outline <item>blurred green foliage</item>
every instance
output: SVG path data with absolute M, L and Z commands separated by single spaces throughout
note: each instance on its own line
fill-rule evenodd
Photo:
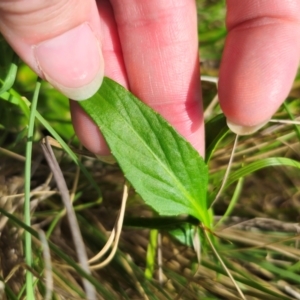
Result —
M 20 134 L 26 131 L 28 120 L 28 109 L 21 99 L 24 97 L 31 100 L 37 77 L 35 73 L 24 63 L 20 62 L 15 82 L 12 88 L 0 95 L 0 130 L 1 136 L 0 140 L 1 144 L 6 143 L 7 148 L 12 140 L 16 140 L 21 141 L 25 136 Z M 71 122 L 71 118 L 69 108 L 69 100 L 59 92 L 54 89 L 50 84 L 44 82 L 40 94 L 38 104 L 38 110 L 56 131 L 66 140 L 70 140 L 74 135 L 74 130 Z M 0 82 L 3 86 L 3 82 L 9 70 L 13 57 L 14 53 L 2 37 L 0 39 Z M 35 136 L 36 140 L 41 139 L 43 135 L 47 134 L 42 127 L 37 123 Z
M 197 0 L 198 24 L 198 33 L 200 44 L 200 52 L 201 60 L 220 60 L 224 44 L 225 37 L 227 32 L 225 25 L 225 18 L 226 8 L 224 0 Z

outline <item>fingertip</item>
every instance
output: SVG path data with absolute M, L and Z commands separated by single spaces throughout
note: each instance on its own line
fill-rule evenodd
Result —
M 220 104 L 223 111 L 229 121 L 229 126 L 235 133 L 242 134 L 249 134 L 255 131 L 268 121 L 278 109 L 289 93 L 296 73 L 299 62 L 300 39 L 294 34 L 300 27 L 294 24 L 279 23 L 258 27 L 243 28 L 229 33 L 227 39 L 220 70 L 220 79 L 218 83 Z
M 76 27 L 67 31 L 60 35 L 45 41 L 33 47 L 34 55 L 41 73 L 46 80 L 66 96 L 74 100 L 83 100 L 92 96 L 99 88 L 102 82 L 104 74 L 104 61 L 99 40 L 97 39 L 88 23 L 84 23 Z

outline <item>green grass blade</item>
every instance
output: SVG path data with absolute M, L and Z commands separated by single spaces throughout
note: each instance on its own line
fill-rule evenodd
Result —
M 277 266 L 267 261 L 262 261 L 260 264 L 261 267 L 275 274 L 281 279 L 288 280 L 295 283 L 300 284 L 300 275 L 295 272 L 292 272 L 283 268 Z
M 28 120 L 29 120 L 30 113 L 30 109 L 29 108 L 30 102 L 27 99 L 27 103 L 29 103 L 27 106 L 22 98 L 15 90 L 11 89 L 9 91 L 5 92 L 0 95 L 0 99 L 1 99 L 15 105 L 19 106 L 22 111 Z
M 205 125 L 206 152 L 206 156 L 205 160 L 207 164 L 210 160 L 215 150 L 223 138 L 228 134 L 229 130 L 226 120 L 225 116 L 223 114 L 219 115 L 218 115 L 211 120 Z
M 225 188 L 229 187 L 230 185 L 241 178 L 246 176 L 258 170 L 268 167 L 277 166 L 281 166 L 294 167 L 300 169 L 300 163 L 292 159 L 283 157 L 275 157 L 271 158 L 265 158 L 254 162 L 250 164 L 243 167 L 236 171 L 231 173 L 226 184 Z
M 158 234 L 158 230 L 154 229 L 153 228 L 150 232 L 149 239 L 148 248 L 147 246 L 146 262 L 145 277 L 148 279 L 152 279 L 155 265 L 156 260 L 157 244 Z
M 202 45 L 213 44 L 217 41 L 225 37 L 227 33 L 227 30 L 224 28 L 219 28 L 217 29 L 208 31 L 204 33 L 199 34 L 199 38 L 200 42 Z
M 8 72 L 5 79 L 4 80 L 0 89 L 0 95 L 9 90 L 13 85 L 15 81 L 18 68 L 18 63 L 19 59 L 17 55 L 14 52 L 13 56 L 12 61 L 9 68 Z
M 221 225 L 226 218 L 230 215 L 234 208 L 238 200 L 241 193 L 244 180 L 244 178 L 242 177 L 238 179 L 238 182 L 235 189 L 234 193 L 227 209 L 224 214 L 215 226 L 215 228 Z
M 283 296 L 282 294 L 277 292 L 273 290 L 267 285 L 258 281 L 253 280 L 250 278 L 245 277 L 244 274 L 235 274 L 235 279 L 236 281 L 249 286 L 261 292 L 265 293 L 271 297 L 270 299 L 290 300 L 292 298 Z M 221 274 L 226 275 L 224 270 L 219 266 L 207 260 L 202 260 L 202 265 Z M 222 257 L 225 261 L 227 265 L 231 265 L 230 264 L 227 260 Z
M 26 148 L 25 174 L 25 182 L 24 191 L 25 195 L 24 212 L 24 221 L 27 226 L 31 226 L 30 201 L 31 179 L 31 171 L 32 153 L 32 149 L 34 128 L 35 116 L 38 98 L 39 93 L 41 85 L 41 81 L 42 80 L 38 79 L 36 85 L 31 106 L 31 110 L 28 129 Z M 25 260 L 27 265 L 31 268 L 32 266 L 32 246 L 31 235 L 29 231 L 25 231 Z M 26 291 L 27 299 L 35 299 L 33 287 L 33 278 L 32 273 L 26 270 Z

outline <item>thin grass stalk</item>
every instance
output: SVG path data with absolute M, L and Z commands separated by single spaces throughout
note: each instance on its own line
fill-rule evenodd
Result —
M 31 228 L 30 200 L 31 180 L 31 172 L 32 150 L 33 138 L 35 117 L 38 98 L 39 93 L 41 85 L 41 80 L 42 79 L 38 78 L 36 84 L 32 101 L 31 107 L 31 111 L 29 120 L 28 129 L 26 148 L 25 173 L 25 180 L 24 191 L 25 195 L 24 208 L 24 223 Z M 29 231 L 25 231 L 25 262 L 31 269 L 32 265 L 32 244 L 31 235 Z M 26 298 L 30 300 L 35 299 L 34 295 L 33 280 L 33 276 L 30 271 L 26 270 Z
M 212 202 L 211 207 L 213 207 L 215 203 L 216 203 L 220 196 L 223 191 L 224 187 L 226 186 L 227 180 L 228 179 L 232 164 L 234 156 L 235 151 L 237 146 L 238 140 L 239 135 L 236 135 L 234 142 L 234 143 L 231 154 L 226 171 L 224 176 L 223 179 L 221 186 L 216 196 L 215 197 L 214 201 Z
M 17 54 L 15 53 L 14 52 L 12 59 L 7 75 L 5 79 L 1 88 L 0 89 L 0 96 L 3 92 L 4 93 L 10 89 L 13 85 L 15 81 L 17 73 L 19 61 L 19 58 Z
M 239 179 L 237 184 L 233 195 L 228 207 L 225 212 L 224 214 L 214 227 L 216 228 L 219 226 L 229 217 L 238 201 L 239 197 L 241 193 L 244 181 L 244 177 L 239 178 Z
M 206 238 L 212 250 L 225 271 L 232 282 L 238 293 L 241 298 L 241 299 L 246 300 L 246 299 L 243 293 L 234 279 L 229 270 L 223 261 L 221 257 L 215 248 L 205 228 L 203 228 L 203 231 Z

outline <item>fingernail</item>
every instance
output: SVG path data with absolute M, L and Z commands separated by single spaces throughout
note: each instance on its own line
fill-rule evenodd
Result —
M 92 96 L 99 88 L 102 82 L 104 74 L 104 62 L 99 42 L 89 25 L 85 23 L 58 36 L 43 42 L 33 47 L 34 54 L 40 69 L 45 79 L 57 89 L 69 98 L 75 100 L 83 100 Z
M 264 126 L 264 125 L 268 123 L 269 120 L 266 121 L 257 125 L 253 126 L 246 126 L 238 125 L 231 121 L 227 119 L 227 124 L 230 130 L 234 133 L 240 135 L 249 135 L 254 133 Z

